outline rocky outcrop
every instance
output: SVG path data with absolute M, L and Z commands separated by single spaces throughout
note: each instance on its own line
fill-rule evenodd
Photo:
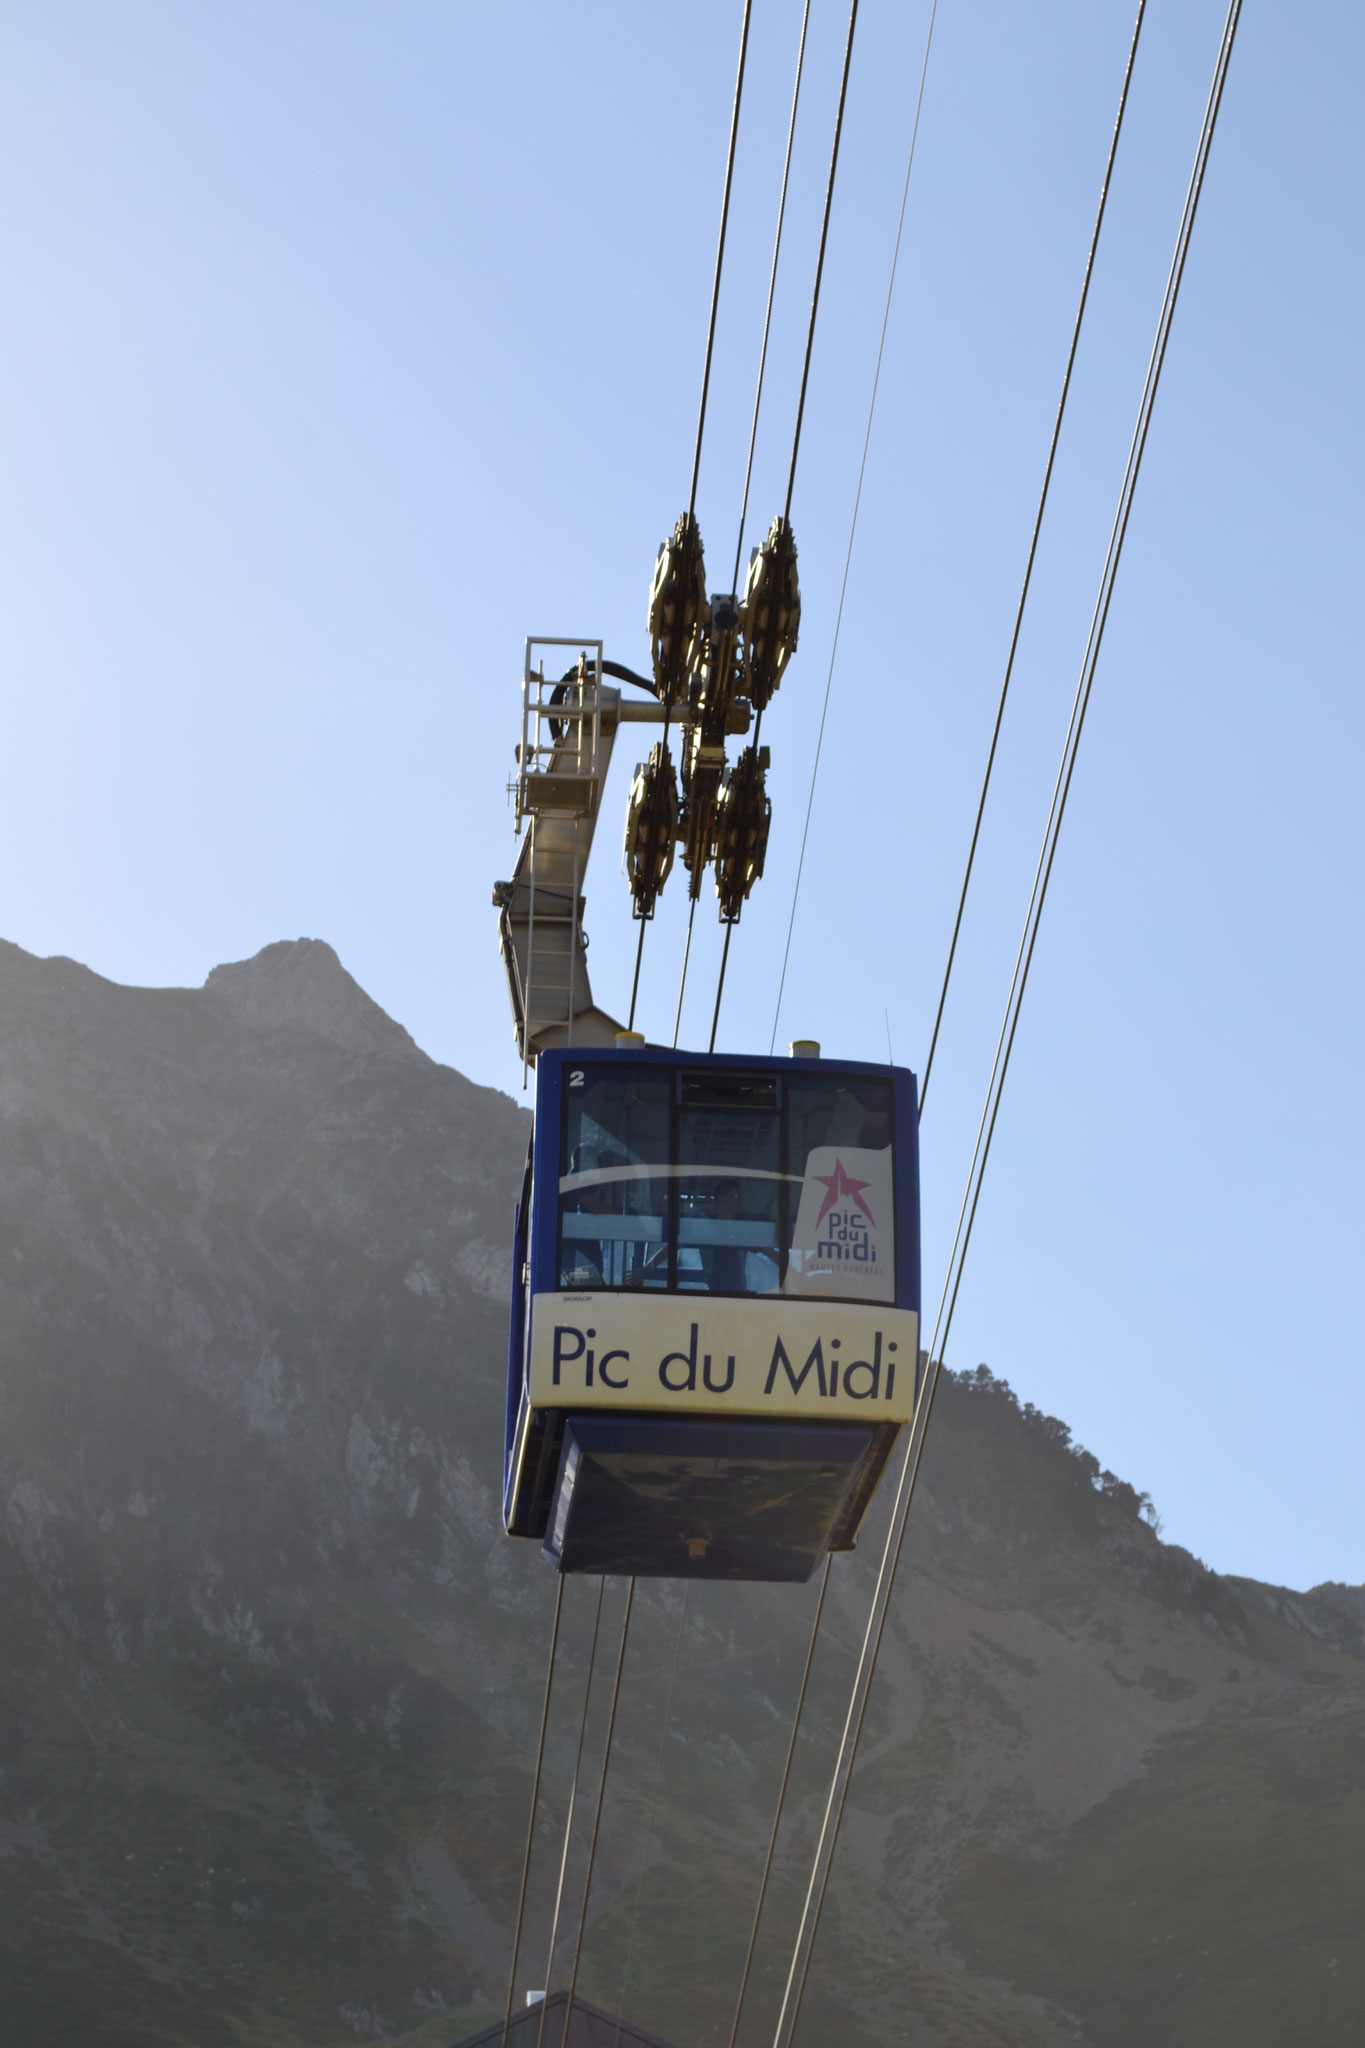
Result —
M 407 1031 L 387 1015 L 346 972 L 332 947 L 317 939 L 277 942 L 246 961 L 216 966 L 205 981 L 204 995 L 231 1016 L 272 1032 L 289 1025 L 355 1053 L 373 1053 L 425 1059 Z

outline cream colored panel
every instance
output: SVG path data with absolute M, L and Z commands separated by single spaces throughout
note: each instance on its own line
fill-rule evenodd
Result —
M 821 1146 L 812 1149 L 807 1160 L 784 1290 L 790 1296 L 809 1296 L 836 1292 L 870 1302 L 894 1301 L 895 1252 L 891 1149 Z
M 868 1304 L 651 1294 L 541 1293 L 533 1299 L 530 1363 L 531 1402 L 536 1407 L 663 1409 L 678 1412 L 905 1421 L 913 1412 L 919 1322 L 915 1312 Z

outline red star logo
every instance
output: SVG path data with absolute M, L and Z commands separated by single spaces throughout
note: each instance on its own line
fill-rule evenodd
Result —
M 847 1175 L 840 1161 L 836 1159 L 834 1174 L 827 1176 L 819 1175 L 813 1176 L 826 1187 L 827 1192 L 817 1220 L 817 1228 L 831 1208 L 842 1200 L 851 1200 L 875 1227 L 875 1220 L 861 1193 L 871 1183 L 865 1180 L 855 1180 Z

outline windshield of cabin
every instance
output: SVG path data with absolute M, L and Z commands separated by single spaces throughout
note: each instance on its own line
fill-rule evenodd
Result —
M 564 1071 L 564 1153 L 560 1183 L 559 1287 L 577 1289 L 637 1287 L 665 1289 L 669 1282 L 669 1179 L 671 1115 L 670 1077 L 634 1067 L 593 1065 Z
M 784 1295 L 876 1301 L 894 1300 L 895 1238 L 891 1087 L 887 1081 L 823 1072 L 812 1076 L 588 1062 L 564 1069 L 559 1218 L 559 1287 L 566 1289 L 648 1289 L 746 1296 Z

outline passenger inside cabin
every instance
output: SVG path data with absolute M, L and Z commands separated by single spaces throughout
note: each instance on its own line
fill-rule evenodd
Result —
M 739 1243 L 719 1242 L 702 1250 L 702 1263 L 709 1292 L 740 1293 L 747 1291 L 747 1250 Z M 742 1191 L 737 1180 L 727 1179 L 716 1184 L 713 1200 L 713 1214 L 718 1225 L 738 1220 L 741 1213 Z
M 740 1294 L 768 1293 L 776 1289 L 780 1262 L 778 1246 L 752 1246 L 752 1225 L 743 1221 L 743 1191 L 739 1180 L 727 1177 L 714 1184 L 712 1214 L 716 1226 L 715 1241 L 701 1249 L 700 1258 L 708 1292 Z M 734 1223 L 737 1227 L 731 1240 L 723 1226 Z

